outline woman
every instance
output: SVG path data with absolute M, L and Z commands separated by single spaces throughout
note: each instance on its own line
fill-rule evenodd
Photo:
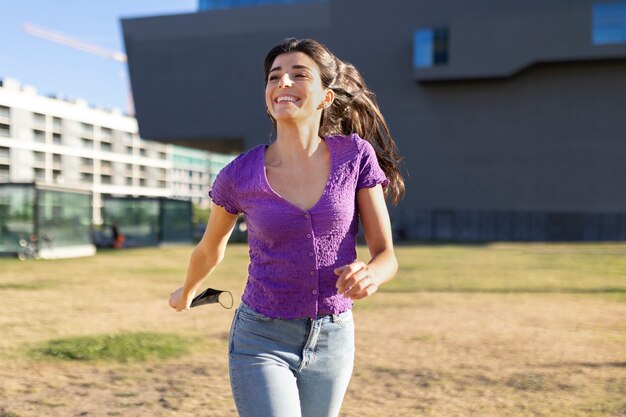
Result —
M 393 278 L 397 269 L 383 187 L 395 204 L 405 188 L 398 167 L 400 157 L 373 97 L 355 67 L 339 60 L 324 46 L 313 40 L 288 39 L 268 52 L 265 62 L 265 98 L 268 114 L 276 132 L 276 141 L 269 145 L 260 145 L 237 157 L 219 173 L 210 192 L 213 204 L 206 232 L 191 256 L 185 284 L 170 295 L 170 306 L 179 311 L 186 310 L 202 281 L 223 258 L 226 245 L 239 213 L 245 213 L 249 236 L 250 256 L 249 275 L 241 304 L 234 317 L 229 340 L 229 370 L 235 403 L 241 417 L 337 417 L 352 371 L 354 352 L 354 329 L 351 312 L 352 302 L 372 295 L 383 284 Z M 359 216 L 372 259 L 367 263 L 356 259 L 356 240 Z

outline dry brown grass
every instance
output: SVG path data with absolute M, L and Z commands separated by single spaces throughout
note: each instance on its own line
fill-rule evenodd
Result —
M 355 307 L 357 354 L 355 371 L 341 415 L 353 417 L 404 416 L 475 417 L 578 416 L 626 416 L 626 245 L 608 245 L 514 245 L 414 247 L 397 248 L 402 269 L 396 283 Z M 166 306 L 167 295 L 182 279 L 191 247 L 101 253 L 90 259 L 28 262 L 0 259 L 0 293 L 3 299 L 0 320 L 0 417 L 53 416 L 235 416 L 227 374 L 226 339 L 233 311 L 209 305 L 177 315 Z M 69 362 L 35 359 L 27 354 L 29 348 L 51 339 L 128 332 L 166 332 L 200 339 L 187 355 L 176 359 L 127 364 Z M 225 261 L 210 279 L 211 286 L 230 289 L 237 298 L 244 286 L 247 251 L 243 245 L 231 245 Z M 366 259 L 366 248 L 360 248 L 361 259 Z

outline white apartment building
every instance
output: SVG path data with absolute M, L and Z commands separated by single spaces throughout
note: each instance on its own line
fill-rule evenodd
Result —
M 171 149 L 171 153 L 172 167 L 170 176 L 172 195 L 189 197 L 193 202 L 199 205 L 203 208 L 208 208 L 210 201 L 208 197 L 208 184 L 212 184 L 218 172 L 235 157 L 231 155 L 220 154 L 196 149 L 172 145 L 168 145 Z
M 217 172 L 235 157 L 145 140 L 139 137 L 136 119 L 116 109 L 93 108 L 81 99 L 69 100 L 57 97 L 39 95 L 34 87 L 21 84 L 15 80 L 6 78 L 0 81 L 0 182 L 37 182 L 62 185 L 79 189 L 90 189 L 93 193 L 93 224 L 102 224 L 102 202 L 104 196 L 164 197 L 189 199 L 203 208 L 209 207 L 210 202 L 207 192 Z

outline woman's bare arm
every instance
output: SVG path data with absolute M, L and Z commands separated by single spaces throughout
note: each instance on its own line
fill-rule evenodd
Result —
M 183 286 L 174 291 L 171 295 L 169 302 L 170 306 L 178 311 L 187 310 L 195 294 L 204 278 L 211 273 L 214 269 L 223 259 L 227 243 L 236 223 L 238 216 L 228 212 L 223 208 L 215 204 L 212 204 L 210 217 L 204 234 L 201 240 L 192 252 L 188 266 L 186 278 Z
M 346 296 L 356 300 L 367 297 L 377 291 L 378 287 L 392 279 L 396 274 L 398 266 L 393 247 L 391 225 L 381 184 L 371 188 L 363 188 L 357 192 L 357 205 L 365 237 L 371 257 L 369 264 L 359 260 L 336 269 L 335 273 L 339 276 L 337 283 L 338 293 L 342 293 Z

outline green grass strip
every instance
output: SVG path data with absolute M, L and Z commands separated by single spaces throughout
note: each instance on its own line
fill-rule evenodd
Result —
M 130 362 L 140 362 L 152 359 L 166 359 L 180 356 L 186 353 L 192 340 L 177 335 L 154 333 L 121 333 L 123 334 L 86 336 L 51 340 L 30 350 L 31 355 L 38 358 L 48 358 L 73 361 L 109 361 L 125 363 Z

